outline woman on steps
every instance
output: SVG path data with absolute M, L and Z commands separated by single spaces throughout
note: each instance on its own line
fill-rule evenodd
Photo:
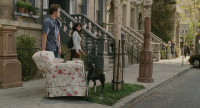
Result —
M 81 48 L 81 33 L 82 27 L 81 23 L 77 23 L 73 26 L 72 30 L 73 29 L 72 33 L 73 45 L 71 52 L 71 60 L 74 58 L 80 58 L 80 54 L 83 54 L 84 53 Z

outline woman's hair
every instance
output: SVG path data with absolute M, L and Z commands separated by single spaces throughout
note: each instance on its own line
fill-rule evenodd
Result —
M 73 30 L 72 33 L 73 34 L 76 30 L 79 34 L 80 36 L 82 32 L 82 24 L 80 23 L 75 23 L 72 29 Z M 81 25 L 79 26 L 81 26 L 81 30 L 79 31 L 78 32 L 76 28 L 78 27 L 77 26 Z

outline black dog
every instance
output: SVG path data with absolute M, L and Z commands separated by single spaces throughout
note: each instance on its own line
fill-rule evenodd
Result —
M 95 64 L 91 64 L 90 66 L 91 66 L 88 71 L 87 78 L 87 83 L 89 88 L 89 82 L 91 79 L 94 83 L 93 87 L 95 90 L 95 95 L 96 93 L 96 80 L 99 80 L 102 86 L 101 93 L 102 97 L 103 95 L 103 93 L 105 81 L 105 73 L 102 71 L 98 71 L 100 70 L 95 69 Z

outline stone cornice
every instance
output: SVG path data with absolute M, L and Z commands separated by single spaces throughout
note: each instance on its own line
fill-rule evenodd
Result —
M 4 19 L 0 19 L 1 20 L 0 25 L 13 26 L 17 27 L 18 28 L 24 29 L 35 30 L 42 30 L 42 25 L 41 24 L 37 24 L 33 23 L 23 22 L 11 20 Z

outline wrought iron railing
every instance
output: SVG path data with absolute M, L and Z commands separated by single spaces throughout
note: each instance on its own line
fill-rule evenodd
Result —
M 135 30 L 130 27 L 126 26 L 124 26 L 124 30 L 125 29 L 131 33 L 132 35 L 137 37 L 141 40 L 144 41 L 144 36 Z
M 140 34 L 139 33 L 127 30 L 125 27 L 122 27 L 122 31 L 125 35 L 127 39 L 127 43 L 131 45 L 136 45 L 136 44 L 140 46 L 142 46 L 144 42 L 143 41 L 143 36 Z M 113 34 L 113 32 L 114 26 L 113 28 L 114 24 L 112 23 L 108 23 L 107 26 L 108 31 Z
M 25 81 L 32 79 L 36 77 L 40 76 L 39 73 L 39 71 L 35 63 L 32 58 L 33 54 L 41 49 L 39 48 L 17 48 L 17 59 L 21 62 L 22 72 L 22 80 Z
M 121 29 L 123 34 L 125 35 L 126 41 L 126 51 L 130 61 L 128 61 L 132 64 L 133 64 L 133 60 L 135 60 L 136 58 L 138 64 L 139 62 L 139 53 L 141 48 L 142 48 L 144 41 L 144 39 L 142 35 L 134 30 L 129 30 L 124 27 L 122 27 L 122 29 Z M 108 23 L 107 26 L 107 30 L 111 33 L 113 34 L 114 24 L 112 23 Z
M 106 46 L 105 44 L 107 51 L 107 52 L 109 55 L 113 55 L 113 52 L 111 47 L 115 47 L 112 45 L 116 45 L 113 43 L 115 43 L 115 39 L 113 35 L 107 31 L 102 27 L 98 24 L 92 20 L 87 16 L 83 14 L 75 14 L 71 15 L 74 19 L 81 23 L 82 23 L 83 27 L 84 27 L 90 32 L 98 39 L 103 39 L 100 37 L 103 37 L 106 41 Z M 100 41 L 97 41 L 98 45 L 99 44 L 98 42 Z
M 83 50 L 88 54 L 88 58 L 89 58 L 91 62 L 95 63 L 95 58 L 99 53 L 99 55 L 106 54 L 106 53 L 114 58 L 114 54 L 113 50 L 115 46 L 115 41 L 114 36 L 113 36 L 108 32 L 105 30 L 95 22 L 90 19 L 85 15 L 80 14 L 72 15 L 67 14 L 64 10 L 61 10 L 61 15 L 60 20 L 62 24 L 60 31 L 64 34 L 61 36 L 65 36 L 69 38 L 71 35 L 72 28 L 74 24 L 78 22 L 82 24 L 83 27 L 82 30 L 83 33 L 81 38 L 82 38 L 84 44 L 83 45 Z
M 127 50 L 128 48 L 127 53 L 127 54 L 129 58 L 130 61 L 128 61 L 132 64 L 137 63 L 139 63 L 140 59 L 140 55 L 141 47 L 140 46 L 127 44 Z M 136 60 L 136 62 L 133 61 Z
M 142 47 L 144 42 L 144 41 L 139 38 L 138 36 L 133 34 L 124 28 L 122 26 L 122 32 L 124 32 L 126 34 L 127 40 L 130 45 L 137 45 Z
M 97 38 L 90 32 L 84 28 L 82 28 L 82 37 L 81 37 L 83 41 L 84 45 L 83 46 L 83 50 L 87 53 L 89 57 L 88 58 L 90 61 L 94 63 L 95 62 L 96 50 L 97 50 L 96 47 L 95 48 Z M 79 21 L 76 20 L 68 14 L 63 10 L 61 10 L 61 15 L 60 20 L 62 24 L 61 28 L 60 30 L 62 34 L 61 37 L 69 38 L 71 35 L 73 25 Z M 67 50 L 66 52 L 68 52 Z
M 160 46 L 164 46 L 167 47 L 167 43 L 160 38 L 158 36 L 151 32 L 151 41 L 155 43 L 160 43 L 162 45 Z M 137 31 L 141 34 L 144 34 L 144 31 L 142 30 Z

